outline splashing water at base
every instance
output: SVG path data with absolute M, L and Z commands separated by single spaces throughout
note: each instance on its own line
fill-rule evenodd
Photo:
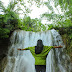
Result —
M 14 32 L 11 37 L 10 42 L 11 40 L 11 45 L 9 47 L 7 58 L 8 62 L 7 60 L 7 64 L 5 68 L 4 67 L 4 72 L 35 72 L 35 67 L 34 63 L 35 65 L 35 60 L 30 51 L 29 50 L 21 51 L 16 50 L 19 48 L 23 49 L 29 47 L 36 46 L 37 42 L 38 39 L 42 39 L 44 45 L 46 46 L 50 46 L 57 45 L 57 46 L 61 45 L 64 47 L 60 49 L 55 48 L 57 49 L 51 49 L 51 50 L 48 55 L 46 59 L 46 72 L 71 72 L 70 66 L 71 65 L 66 62 L 70 60 L 69 59 L 68 55 L 64 54 L 64 53 L 63 51 L 65 46 L 64 45 L 61 37 L 57 31 L 53 29 L 54 30 L 50 30 L 45 32 L 36 32 L 38 33 L 32 32 L 28 32 L 27 30 L 27 32 L 22 30 L 18 30 L 14 31 Z

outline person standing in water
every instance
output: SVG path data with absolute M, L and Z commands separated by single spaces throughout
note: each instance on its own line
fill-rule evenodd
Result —
M 44 46 L 43 43 L 41 39 L 40 38 L 37 42 L 37 46 L 25 48 L 26 49 L 17 49 L 20 50 L 30 50 L 30 51 L 34 57 L 35 59 L 35 66 L 36 72 L 46 72 L 46 58 L 49 52 L 52 48 L 62 48 L 61 44 L 60 46 Z

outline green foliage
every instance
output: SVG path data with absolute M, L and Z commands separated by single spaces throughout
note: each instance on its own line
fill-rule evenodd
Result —
M 27 31 L 31 31 L 36 32 L 43 30 L 44 32 L 46 29 L 46 28 L 41 22 L 41 20 L 37 19 L 38 18 L 32 19 L 28 16 L 25 17 L 25 19 L 24 17 L 20 26 L 20 29 Z
M 46 2 L 43 3 L 49 8 L 47 9 L 50 9 L 53 13 L 53 8 L 50 4 L 50 1 Z
M 59 4 L 55 6 L 57 6 L 60 5 L 63 12 L 64 11 L 65 12 L 65 16 L 70 18 L 71 20 L 72 16 L 72 0 L 59 0 L 58 3 Z M 57 1 L 58 0 L 55 0 L 55 5 Z
M 26 17 L 23 19 L 21 24 L 20 27 L 22 30 L 31 31 L 33 30 L 33 26 L 32 26 L 34 22 L 33 21 L 29 16 L 27 17 Z
M 5 28 L 0 28 L 0 38 L 8 38 L 10 36 L 8 35 L 10 32 L 10 30 L 6 29 L 7 28 L 3 29 Z
M 15 11 L 14 10 L 16 4 L 18 3 L 17 0 L 13 2 L 13 1 L 10 2 L 7 8 L 4 7 L 2 2 L 0 2 L 1 6 L 2 12 L 4 12 L 3 16 L 1 13 L 0 16 L 0 38 L 8 38 L 10 35 L 10 33 L 17 29 L 19 29 L 27 31 L 32 31 L 37 32 L 43 30 L 43 31 L 47 29 L 46 28 L 41 22 L 41 20 L 40 20 L 36 18 L 37 19 L 32 19 L 28 16 L 25 15 L 23 19 L 21 19 L 19 18 L 19 14 Z M 21 0 L 20 2 L 24 7 L 25 5 L 24 6 Z M 19 8 L 15 10 L 17 10 L 17 11 L 22 9 Z
M 48 8 L 51 12 L 49 13 L 49 12 L 46 12 L 46 13 L 42 14 L 42 19 L 43 17 L 46 17 L 48 21 L 52 21 L 52 23 L 53 25 L 49 25 L 48 27 L 49 27 L 48 30 L 53 28 L 59 28 L 59 27 L 69 27 L 72 26 L 72 0 L 48 0 L 47 2 L 44 3 Z M 63 12 L 63 14 L 56 14 L 54 9 L 56 9 L 59 12 L 57 8 L 57 6 L 59 6 L 60 5 L 61 10 Z M 54 2 L 54 7 L 52 5 L 50 5 L 52 1 Z M 55 7 L 55 8 L 54 8 Z
M 16 3 L 13 4 L 11 1 L 7 8 L 4 7 L 2 2 L 0 2 L 1 6 L 0 6 L 2 10 L 2 12 L 4 12 L 3 16 L 1 13 L 0 16 L 0 38 L 8 38 L 11 31 L 15 30 L 15 29 L 19 28 L 18 24 L 19 22 L 19 18 L 18 14 L 15 14 L 17 13 L 13 11 Z
M 12 12 L 7 13 L 9 14 L 0 15 L 0 38 L 5 38 L 9 37 L 10 30 L 11 31 L 15 29 L 19 28 L 18 25 L 18 21 L 20 20 L 16 19 L 19 17 L 16 17 L 16 14 Z
M 48 25 L 48 30 L 49 30 L 54 28 L 53 24 L 49 24 L 51 25 Z
M 30 12 L 29 8 L 27 8 L 24 1 L 22 0 L 14 0 L 14 2 L 12 1 L 10 2 L 7 8 L 4 7 L 1 1 L 0 0 L 0 5 L 2 10 L 4 13 L 4 15 L 1 14 L 0 17 L 0 30 L 4 30 L 3 31 L 2 33 L 5 33 L 0 35 L 2 36 L 0 37 L 5 37 L 3 36 L 2 35 L 9 35 L 10 32 L 16 30 L 14 29 L 19 29 L 29 31 L 35 31 L 36 32 L 41 31 L 45 31 L 47 28 L 46 26 L 42 24 L 40 19 L 34 18 L 36 19 L 31 19 L 30 17 L 25 15 L 24 13 L 29 13 Z M 71 3 L 72 1 L 70 0 L 71 1 L 65 0 L 56 0 L 54 1 L 55 5 L 56 8 L 59 4 L 60 5 L 62 10 L 65 10 L 64 15 L 59 14 L 55 14 L 53 7 L 50 5 L 50 0 L 47 1 L 49 2 L 45 2 L 43 3 L 43 1 L 37 0 L 28 0 L 28 3 L 31 3 L 32 6 L 33 2 L 31 1 L 33 1 L 38 5 L 40 6 L 42 2 L 42 4 L 44 4 L 49 8 L 51 12 L 49 13 L 47 12 L 45 13 L 40 17 L 44 18 L 42 17 L 46 17 L 48 21 L 51 21 L 51 19 L 53 23 L 49 25 L 48 24 L 48 30 L 52 29 L 53 28 L 57 28 L 58 29 L 60 27 L 68 27 L 72 26 L 72 8 Z M 22 10 L 24 15 L 24 18 L 22 19 L 19 18 L 18 10 L 19 11 Z M 19 3 L 20 1 L 20 4 L 25 8 L 25 12 L 24 10 L 20 8 L 20 6 L 18 6 L 18 8 L 15 10 L 14 10 L 16 5 Z M 4 32 L 6 28 L 7 31 L 7 29 L 10 30 L 5 32 L 7 33 Z

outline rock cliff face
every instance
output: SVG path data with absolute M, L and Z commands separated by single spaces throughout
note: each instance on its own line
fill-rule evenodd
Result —
M 9 39 L 0 39 L 0 61 L 5 57 L 8 51 Z
M 66 47 L 65 48 L 65 53 L 66 53 L 70 56 L 71 64 L 72 62 L 72 27 L 67 27 L 65 28 L 64 27 L 60 28 L 56 29 L 58 28 L 55 29 L 58 30 L 60 35 L 61 35 L 63 41 Z
M 10 39 L 0 39 L 0 72 L 3 72 L 4 67 L 5 68 L 7 61 L 7 57 L 6 57 L 8 52 L 9 40 Z

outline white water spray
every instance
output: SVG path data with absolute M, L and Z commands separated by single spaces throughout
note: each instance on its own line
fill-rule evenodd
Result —
M 11 39 L 11 46 L 10 44 L 9 49 L 7 57 L 8 59 L 7 64 L 4 70 L 4 72 L 35 72 L 35 67 L 34 63 L 35 65 L 35 60 L 30 51 L 28 50 L 22 51 L 16 50 L 19 48 L 23 49 L 29 47 L 36 46 L 37 42 L 38 39 L 42 39 L 43 43 L 45 46 L 62 45 L 63 47 L 62 49 L 51 49 L 51 50 L 48 55 L 46 61 L 46 72 L 70 72 L 70 70 L 67 70 L 64 64 L 62 64 L 62 60 L 65 60 L 66 59 L 66 55 L 64 54 L 62 55 L 61 53 L 63 52 L 64 46 L 63 42 L 62 41 L 61 37 L 57 31 L 55 30 L 51 30 L 44 32 L 36 32 L 38 33 L 32 32 L 30 32 L 26 31 L 28 32 L 21 30 L 16 30 L 15 32 L 14 30 L 13 36 L 12 34 L 10 41 Z M 68 68 L 70 68 L 69 66 L 68 64 Z M 69 60 L 68 56 L 67 57 Z

